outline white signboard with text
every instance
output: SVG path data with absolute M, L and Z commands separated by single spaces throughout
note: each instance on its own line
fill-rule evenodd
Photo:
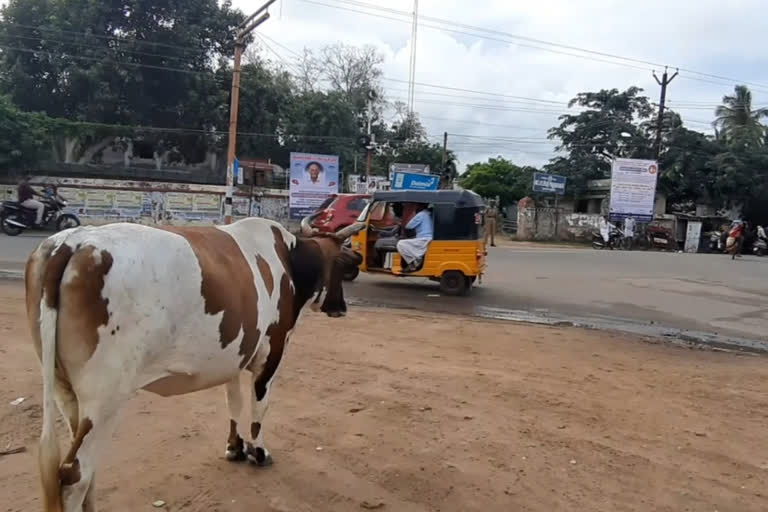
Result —
M 654 160 L 624 159 L 615 159 L 612 165 L 610 199 L 610 220 L 619 220 L 631 217 L 640 222 L 650 222 L 653 218 L 655 196 L 658 174 L 658 163 Z

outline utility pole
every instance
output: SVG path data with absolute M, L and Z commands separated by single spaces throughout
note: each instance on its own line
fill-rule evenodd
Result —
M 372 162 L 372 156 L 375 143 L 375 138 L 372 132 L 372 126 L 373 104 L 376 98 L 376 93 L 372 90 L 368 92 L 367 131 L 367 142 L 366 150 L 367 148 L 366 167 L 366 184 L 369 181 L 371 172 Z
M 440 188 L 448 189 L 447 179 L 448 175 L 446 167 L 447 161 L 447 147 L 448 131 L 444 132 L 443 141 L 442 159 L 441 168 L 441 178 L 446 182 L 441 184 Z
M 442 171 L 445 172 L 445 170 L 447 159 L 447 145 L 448 133 L 444 132 L 443 142 L 442 161 Z
M 680 70 L 676 70 L 674 74 L 669 78 L 666 66 L 661 81 L 653 70 L 653 76 L 657 82 L 661 87 L 658 118 L 657 123 L 657 130 L 655 144 L 655 158 L 658 162 L 660 156 L 662 140 L 663 118 L 665 106 L 667 86 L 671 83 L 678 74 Z
M 237 28 L 234 59 L 230 114 L 227 160 L 226 181 L 226 192 L 224 208 L 225 223 L 229 225 L 232 221 L 232 209 L 234 178 L 234 166 L 236 151 L 237 123 L 238 119 L 239 99 L 242 55 L 245 48 L 245 40 L 250 33 L 269 18 L 270 14 L 265 10 L 277 0 L 269 0 L 256 11 L 246 18 Z

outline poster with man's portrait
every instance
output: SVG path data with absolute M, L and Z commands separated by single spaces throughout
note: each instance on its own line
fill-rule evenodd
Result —
M 291 219 L 300 219 L 314 212 L 330 194 L 338 193 L 339 187 L 339 159 L 337 155 L 326 155 L 302 153 L 290 153 L 290 181 L 289 198 L 290 215 Z

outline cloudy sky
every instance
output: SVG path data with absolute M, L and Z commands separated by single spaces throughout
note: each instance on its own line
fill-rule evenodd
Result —
M 546 140 L 546 130 L 556 123 L 557 114 L 567 111 L 566 102 L 579 92 L 638 85 L 656 102 L 660 91 L 651 73 L 655 68 L 660 77 L 664 64 L 681 71 L 668 90 L 668 105 L 681 113 L 689 128 L 709 132 L 714 106 L 740 82 L 751 86 L 756 106 L 768 106 L 768 45 L 764 45 L 764 0 L 647 0 L 640 2 L 621 0 L 548 0 L 526 1 L 483 0 L 474 2 L 454 0 L 420 0 L 419 7 L 420 21 L 417 40 L 416 82 L 424 84 L 416 87 L 415 107 L 433 140 L 441 140 L 443 131 L 449 132 L 449 147 L 458 152 L 462 165 L 500 154 L 520 164 L 543 165 L 553 154 L 553 143 Z M 374 44 L 385 57 L 383 83 L 389 99 L 406 98 L 411 42 L 411 18 L 400 13 L 413 12 L 413 0 L 278 0 L 271 9 L 272 18 L 260 27 L 274 59 L 289 62 L 305 47 L 316 48 L 338 41 L 357 45 Z M 234 0 L 234 5 L 247 13 L 261 6 L 263 0 Z

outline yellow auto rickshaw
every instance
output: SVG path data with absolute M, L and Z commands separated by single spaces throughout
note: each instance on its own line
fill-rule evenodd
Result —
M 348 239 L 348 247 L 362 255 L 363 261 L 359 268 L 345 275 L 345 279 L 355 279 L 358 271 L 388 274 L 399 277 L 420 277 L 439 282 L 441 290 L 445 295 L 464 295 L 468 293 L 476 281 L 481 278 L 486 268 L 486 250 L 483 238 L 483 213 L 485 206 L 480 196 L 468 190 L 420 191 L 376 191 L 370 202 L 357 219 L 356 232 Z M 432 218 L 433 237 L 426 247 L 426 254 L 405 266 L 402 255 L 403 245 L 397 243 L 414 236 L 405 228 L 417 212 L 425 207 Z

